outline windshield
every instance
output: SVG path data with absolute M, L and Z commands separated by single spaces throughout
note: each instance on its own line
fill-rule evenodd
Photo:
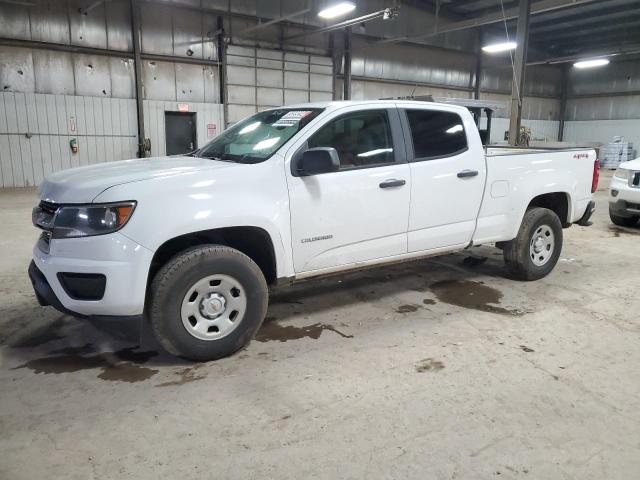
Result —
M 305 108 L 282 108 L 258 113 L 234 125 L 196 153 L 196 156 L 245 163 L 258 163 L 264 161 L 272 155 L 287 141 L 305 126 L 323 110 L 321 109 Z

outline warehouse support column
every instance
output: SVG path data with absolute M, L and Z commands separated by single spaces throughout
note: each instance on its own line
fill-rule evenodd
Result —
M 146 156 L 144 119 L 143 102 L 144 95 L 143 90 L 142 67 L 140 43 L 140 15 L 139 6 L 136 0 L 130 0 L 131 17 L 132 39 L 134 58 L 134 70 L 135 92 L 137 115 L 138 148 L 137 157 L 142 158 Z
M 562 72 L 561 98 L 560 105 L 559 120 L 558 141 L 563 141 L 564 134 L 565 120 L 567 102 L 567 98 L 569 70 L 569 64 L 564 64 Z
M 344 52 L 343 59 L 344 57 L 343 80 L 343 100 L 351 100 L 351 44 L 352 36 L 351 27 L 346 27 L 344 31 Z
M 482 32 L 481 27 L 478 27 L 477 32 L 476 60 L 475 80 L 474 87 L 474 99 L 480 99 L 480 90 L 481 86 L 480 79 L 481 81 L 482 59 Z
M 521 122 L 522 105 L 527 51 L 530 10 L 531 10 L 531 0 L 519 0 L 519 10 L 517 22 L 516 47 L 513 70 L 512 93 L 510 115 L 509 138 L 510 145 L 516 146 L 518 140 Z
M 224 16 L 217 16 L 217 54 L 219 65 L 219 101 L 223 108 L 222 130 L 226 129 L 228 114 L 227 115 L 226 82 L 226 49 L 224 26 Z

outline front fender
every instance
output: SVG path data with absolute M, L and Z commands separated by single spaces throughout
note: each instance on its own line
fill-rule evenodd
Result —
M 239 164 L 231 168 L 197 172 L 170 177 L 159 178 L 111 187 L 95 198 L 94 202 L 108 202 L 134 199 L 139 202 L 129 223 L 119 232 L 154 252 L 168 240 L 190 233 L 218 228 L 247 226 L 260 228 L 267 232 L 272 241 L 276 259 L 277 277 L 289 276 L 293 268 L 289 249 L 285 247 L 290 244 L 289 197 L 281 164 L 281 158 L 276 156 L 260 164 Z

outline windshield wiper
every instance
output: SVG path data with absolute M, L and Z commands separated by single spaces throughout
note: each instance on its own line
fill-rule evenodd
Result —
M 212 154 L 208 155 L 199 155 L 200 158 L 204 158 L 218 161 L 231 162 L 233 162 L 233 160 L 223 158 L 220 156 L 216 156 L 215 154 Z

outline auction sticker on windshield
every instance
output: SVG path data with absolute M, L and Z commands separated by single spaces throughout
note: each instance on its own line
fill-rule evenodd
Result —
M 308 115 L 312 113 L 312 111 L 289 111 L 278 120 L 271 125 L 274 127 L 284 127 L 291 126 L 295 125 Z

